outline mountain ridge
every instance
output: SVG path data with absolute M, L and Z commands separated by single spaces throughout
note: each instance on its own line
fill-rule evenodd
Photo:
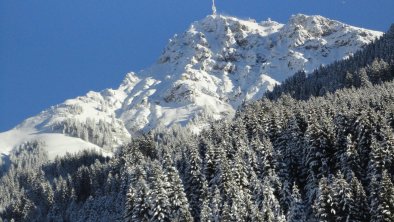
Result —
M 258 23 L 253 20 L 242 20 L 234 17 L 218 15 L 208 16 L 203 20 L 193 23 L 187 31 L 173 37 L 155 64 L 138 73 L 129 72 L 118 89 L 106 89 L 100 92 L 90 92 L 83 96 L 67 100 L 63 103 L 52 107 L 31 118 L 26 120 L 11 130 L 0 134 L 0 152 L 5 153 L 26 141 L 39 139 L 51 141 L 53 136 L 60 137 L 75 138 L 79 147 L 112 150 L 130 140 L 131 136 L 158 127 L 169 127 L 177 124 L 186 125 L 191 123 L 193 130 L 198 132 L 207 121 L 232 117 L 239 105 L 246 101 L 255 100 L 262 97 L 266 90 L 272 90 L 274 86 L 298 71 L 303 70 L 309 73 L 320 66 L 329 64 L 335 61 L 347 58 L 382 35 L 382 33 L 355 27 L 319 16 L 310 16 L 298 14 L 291 17 L 287 25 L 268 20 Z

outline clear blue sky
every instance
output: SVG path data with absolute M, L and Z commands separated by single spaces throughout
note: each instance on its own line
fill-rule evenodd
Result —
M 10 129 L 28 117 L 32 116 L 49 107 L 92 90 L 98 91 L 106 88 L 118 86 L 126 72 L 140 70 L 155 62 L 170 38 L 176 33 L 183 32 L 192 22 L 203 18 L 210 13 L 211 0 L 39 0 L 0 0 L 0 132 Z M 259 21 L 269 18 L 285 23 L 292 14 L 300 13 L 309 14 L 318 14 L 353 25 L 384 31 L 394 22 L 394 0 L 221 0 L 217 0 L 218 12 L 245 18 L 253 18 Z

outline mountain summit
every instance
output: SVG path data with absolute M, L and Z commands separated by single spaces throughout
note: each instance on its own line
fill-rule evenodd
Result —
M 105 149 L 110 150 L 127 142 L 133 135 L 158 127 L 170 127 L 176 124 L 185 125 L 190 124 L 193 130 L 199 131 L 209 120 L 232 117 L 239 106 L 245 101 L 255 100 L 262 97 L 265 92 L 300 70 L 309 73 L 320 66 L 329 64 L 337 60 L 345 59 L 382 35 L 382 33 L 355 27 L 319 16 L 310 16 L 299 14 L 291 17 L 287 24 L 281 24 L 270 20 L 259 23 L 253 20 L 244 20 L 233 17 L 218 15 L 211 15 L 198 22 L 194 22 L 187 31 L 172 38 L 157 62 L 150 67 L 138 73 L 128 73 L 119 88 L 87 93 L 87 95 L 68 100 L 26 120 L 12 130 L 0 134 L 0 153 L 6 154 L 13 148 L 24 144 L 28 141 L 40 141 L 48 150 L 51 157 L 70 151 L 86 148 Z

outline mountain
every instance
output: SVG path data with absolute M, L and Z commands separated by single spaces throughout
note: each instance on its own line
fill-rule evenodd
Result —
M 13 163 L 0 178 L 0 221 L 98 221 L 249 221 L 253 222 L 342 221 L 362 222 L 367 221 L 394 221 L 394 133 L 394 81 L 360 88 L 347 88 L 322 97 L 313 97 L 308 101 L 296 100 L 286 96 L 273 101 L 265 99 L 248 104 L 230 121 L 218 121 L 202 130 L 198 136 L 180 128 L 156 131 L 133 139 L 128 145 L 122 146 L 113 158 L 105 158 L 98 153 L 85 151 L 48 161 L 45 150 L 33 144 L 30 150 L 18 149 L 9 156 Z
M 269 20 L 258 23 L 253 20 L 244 20 L 227 16 L 209 16 L 200 21 L 193 23 L 187 31 L 172 38 L 157 62 L 150 67 L 138 73 L 128 73 L 119 88 L 87 93 L 87 95 L 68 100 L 61 104 L 54 106 L 23 122 L 12 130 L 0 134 L 0 152 L 6 155 L 14 148 L 22 145 L 29 141 L 39 140 L 50 152 L 51 157 L 65 153 L 71 147 L 76 150 L 87 148 L 111 150 L 129 141 L 132 136 L 159 127 L 170 127 L 178 124 L 183 126 L 190 125 L 193 131 L 198 132 L 208 121 L 233 117 L 236 109 L 244 102 L 261 98 L 264 93 L 295 73 L 301 70 L 310 73 L 317 68 L 349 57 L 382 35 L 382 33 L 355 27 L 319 16 L 310 16 L 299 14 L 291 17 L 287 24 L 282 24 Z
M 359 51 L 349 59 L 335 62 L 327 66 L 319 68 L 312 73 L 307 75 L 304 71 L 300 71 L 287 79 L 279 85 L 275 86 L 273 90 L 265 94 L 265 97 L 271 99 L 277 99 L 284 95 L 289 95 L 298 100 L 306 100 L 314 96 L 322 96 L 330 92 L 334 92 L 340 89 L 353 87 L 357 88 L 369 85 L 379 84 L 393 80 L 394 76 L 394 23 L 386 33 L 372 44 L 367 45 L 363 50 Z

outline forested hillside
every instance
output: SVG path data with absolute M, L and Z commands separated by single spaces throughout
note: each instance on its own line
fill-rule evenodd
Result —
M 134 139 L 111 158 L 105 157 L 91 150 L 50 161 L 40 142 L 25 143 L 11 153 L 8 161 L 0 160 L 0 221 L 207 221 L 344 221 L 383 221 L 390 222 L 394 220 L 394 82 L 389 80 L 393 79 L 392 59 L 391 43 L 394 39 L 392 29 L 386 36 L 345 62 L 341 62 L 318 70 L 311 76 L 298 83 L 295 76 L 267 97 L 238 109 L 235 119 L 229 122 L 214 122 L 197 136 L 184 128 L 178 126 L 168 130 L 158 129 Z M 358 73 L 364 68 L 366 79 L 360 79 L 362 84 L 342 85 L 343 73 Z M 318 86 L 338 84 L 323 93 L 317 93 L 311 85 L 314 78 Z M 372 67 L 374 63 L 387 64 L 378 71 Z M 376 50 L 375 56 L 371 56 L 372 50 Z M 351 80 L 356 81 L 356 77 L 352 76 Z
M 112 159 L 105 159 L 96 154 L 87 152 L 74 156 L 70 155 L 51 163 L 45 162 L 45 154 L 41 151 L 38 144 L 27 144 L 30 150 L 14 152 L 10 168 L 0 181 L 1 218 L 19 221 L 112 221 L 118 220 L 137 221 L 311 221 L 394 221 L 394 154 L 393 150 L 394 108 L 394 83 L 390 82 L 379 86 L 342 90 L 324 97 L 312 98 L 307 101 L 299 101 L 286 96 L 273 102 L 265 99 L 245 107 L 232 122 L 216 123 L 197 137 L 180 128 L 166 133 L 158 132 L 136 139 Z

